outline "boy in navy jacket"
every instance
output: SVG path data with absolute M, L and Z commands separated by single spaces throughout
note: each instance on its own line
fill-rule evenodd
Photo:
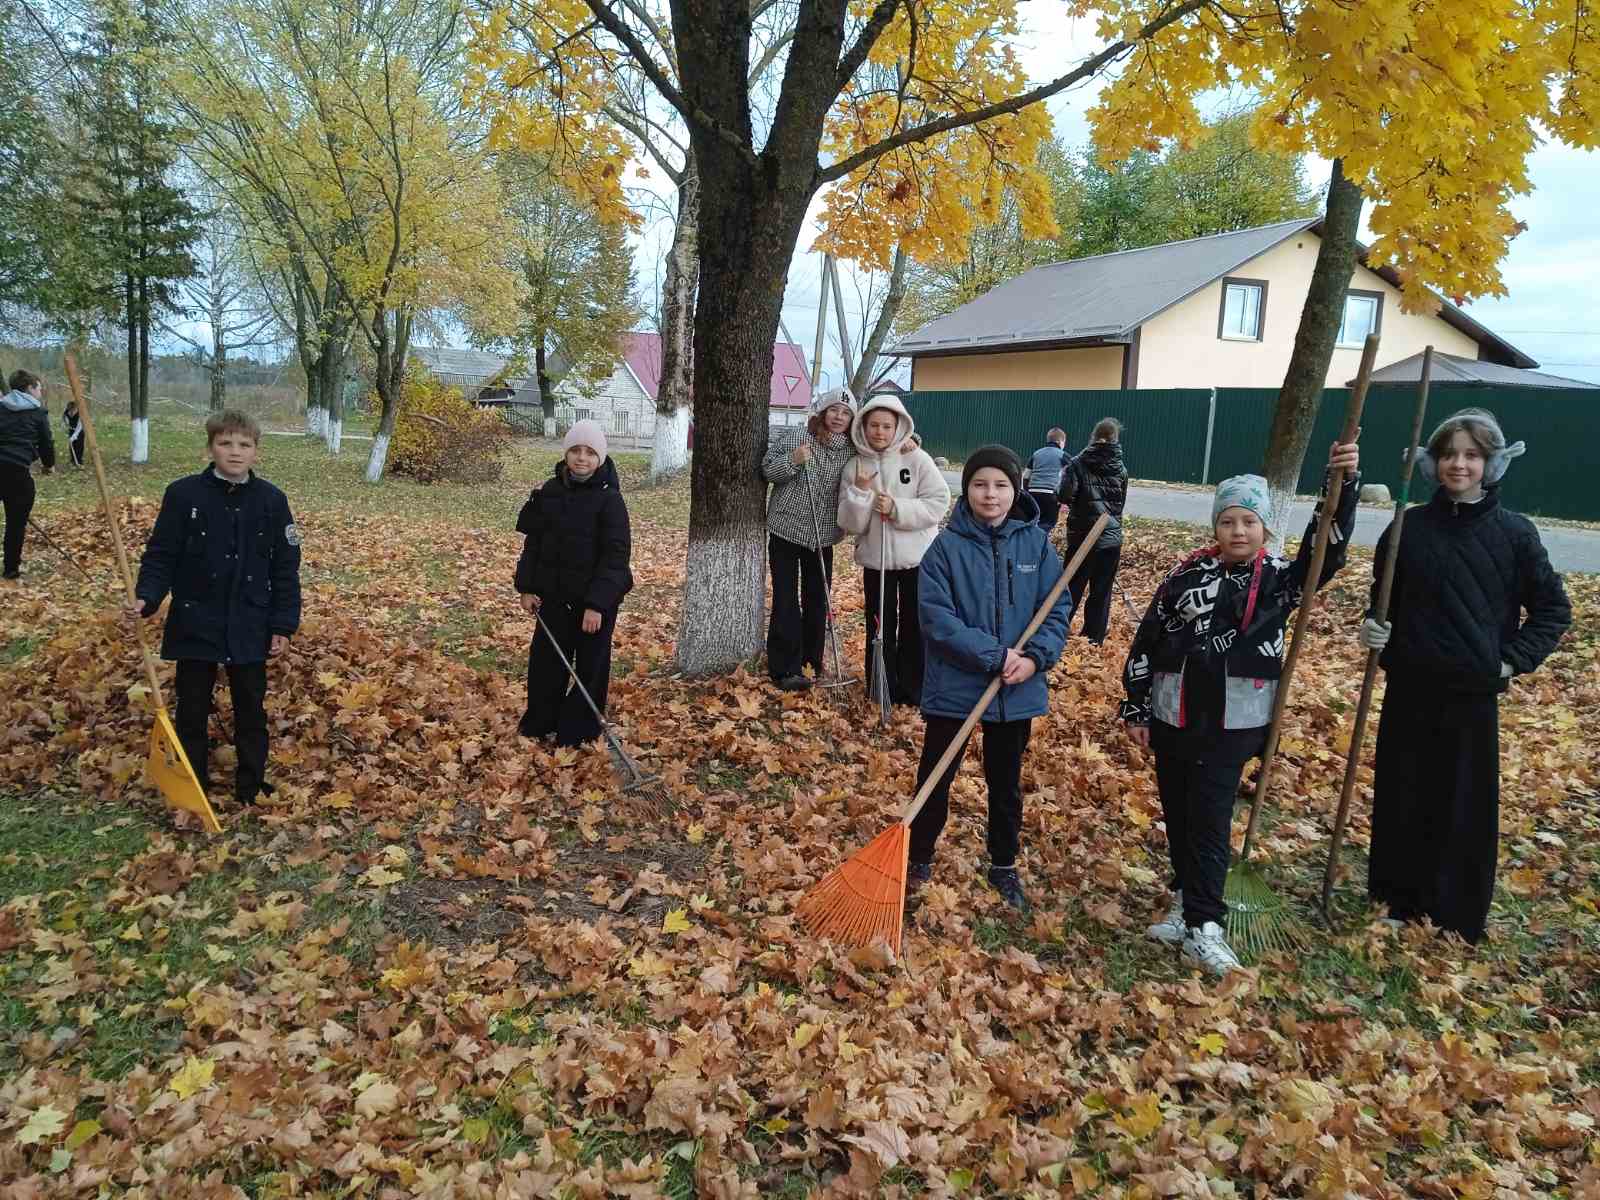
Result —
M 1071 602 L 1066 589 L 1021 654 L 1011 648 L 1064 570 L 1039 521 L 1037 503 L 1021 489 L 1021 463 L 1005 446 L 985 446 L 974 452 L 964 465 L 962 495 L 948 523 L 922 559 L 918 611 L 927 652 L 921 706 L 927 723 L 917 782 L 920 788 L 993 677 L 1000 674 L 1005 683 L 982 717 L 984 774 L 988 788 L 988 881 L 1014 909 L 1025 912 L 1028 906 L 1017 869 L 1022 811 L 1021 766 L 1034 719 L 1049 708 L 1045 675 L 1062 654 Z M 949 788 L 961 761 L 959 753 L 912 824 L 907 882 L 914 890 L 929 880 L 935 844 L 947 820 Z
M 233 702 L 237 767 L 234 798 L 243 805 L 272 790 L 264 778 L 268 744 L 265 704 L 268 656 L 280 655 L 299 626 L 301 537 L 283 491 L 254 474 L 260 428 L 247 414 L 225 410 L 205 423 L 212 466 L 169 485 L 141 564 L 130 617 L 153 617 L 170 591 L 172 597 L 162 643 L 162 658 L 176 662 L 176 730 L 202 787 L 209 791 L 209 722 L 217 665 L 226 667 Z

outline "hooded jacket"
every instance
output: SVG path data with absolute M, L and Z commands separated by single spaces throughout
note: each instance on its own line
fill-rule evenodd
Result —
M 1534 671 L 1552 651 L 1571 622 L 1571 607 L 1559 574 L 1552 568 L 1535 526 L 1527 518 L 1503 508 L 1494 486 L 1476 503 L 1455 502 L 1442 487 L 1428 504 L 1408 510 L 1401 535 L 1388 617 L 1393 633 L 1379 660 L 1388 674 L 1420 680 L 1450 694 L 1488 694 L 1507 690 L 1499 665 L 1506 662 L 1517 675 Z M 1381 578 L 1384 561 L 1393 550 L 1392 524 L 1380 538 L 1374 563 L 1375 580 Z M 1375 582 L 1371 602 L 1376 606 L 1377 586 Z
M 55 462 L 55 450 L 48 416 L 39 400 L 27 393 L 13 390 L 0 397 L 0 465 L 30 467 L 35 458 L 40 460 L 46 469 L 53 469 Z
M 998 528 L 986 525 L 976 517 L 964 497 L 958 500 L 947 528 L 936 537 L 922 561 L 919 585 L 919 615 L 927 655 L 921 708 L 927 716 L 965 718 L 1004 663 L 1006 649 L 1013 646 L 1060 575 L 1064 567 L 1038 522 L 1038 503 L 1020 492 L 1010 515 Z M 1065 589 L 1023 651 L 1037 666 L 1036 674 L 1022 684 L 1002 687 L 981 718 L 990 722 L 1014 721 L 1043 715 L 1048 709 L 1046 673 L 1057 661 L 1064 645 L 1071 606 L 1069 590 Z
M 587 480 L 573 480 L 563 462 L 540 488 L 534 489 L 520 510 L 515 529 L 526 538 L 515 570 L 514 585 L 517 593 L 537 595 L 542 602 L 580 606 L 603 613 L 614 611 L 634 585 L 630 567 L 631 537 L 629 517 L 613 460 L 608 456 Z
M 300 568 L 301 536 L 283 491 L 251 473 L 243 484 L 230 483 L 210 468 L 175 481 L 167 489 L 140 566 L 135 592 L 147 616 L 154 613 L 170 590 L 172 598 L 165 624 L 161 653 L 164 659 L 236 664 L 265 662 L 271 635 L 293 636 L 299 625 L 301 609 Z
M 766 526 L 772 534 L 807 549 L 816 550 L 835 546 L 845 536 L 837 523 L 837 497 L 845 462 L 855 452 L 848 434 L 826 442 L 812 436 L 804 426 L 787 426 L 770 429 L 768 447 L 761 466 L 763 479 L 772 484 Z M 803 443 L 809 443 L 813 453 L 804 467 L 796 467 L 792 454 Z
M 1068 506 L 1067 528 L 1070 535 L 1087 533 L 1102 512 L 1112 517 L 1095 545 L 1094 549 L 1107 549 L 1123 545 L 1123 533 L 1121 517 L 1126 503 L 1128 481 L 1120 442 L 1097 441 L 1089 444 L 1063 470 L 1058 495 L 1063 504 Z
M 908 442 L 914 430 L 914 421 L 897 397 L 882 397 L 869 401 L 853 419 L 850 437 L 857 453 L 844 466 L 838 498 L 837 523 L 841 529 L 856 536 L 856 563 L 864 569 L 900 570 L 918 567 L 950 505 L 950 485 L 929 454 Z M 867 443 L 864 424 L 868 413 L 882 409 L 894 413 L 899 424 L 890 445 L 880 454 Z M 891 519 L 879 519 L 872 505 L 878 492 L 885 492 L 896 501 Z M 874 477 L 869 490 L 855 486 L 857 472 L 863 470 Z

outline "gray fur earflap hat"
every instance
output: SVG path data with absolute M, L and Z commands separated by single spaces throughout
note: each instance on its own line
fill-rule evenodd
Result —
M 1467 431 L 1485 452 L 1485 466 L 1482 483 L 1486 487 L 1498 484 L 1505 474 L 1511 460 L 1526 453 L 1525 441 L 1508 444 L 1497 419 L 1486 410 L 1479 408 L 1465 408 L 1445 419 L 1432 433 L 1418 455 L 1416 468 L 1428 485 L 1438 484 L 1437 458 L 1456 432 Z

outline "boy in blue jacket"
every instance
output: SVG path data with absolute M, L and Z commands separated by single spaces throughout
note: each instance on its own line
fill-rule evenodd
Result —
M 919 612 L 927 654 L 921 705 L 927 725 L 917 781 L 920 788 L 993 677 L 1000 674 L 1005 683 L 981 719 L 984 774 L 988 790 L 988 882 L 1018 912 L 1029 908 L 1017 869 L 1022 810 L 1021 765 L 1034 719 L 1048 710 L 1046 672 L 1058 660 L 1064 644 L 1072 601 L 1066 589 L 1021 654 L 1011 648 L 1062 573 L 1063 565 L 1038 522 L 1038 504 L 1021 489 L 1021 463 L 1011 449 L 993 444 L 976 450 L 963 467 L 962 492 L 946 529 L 935 540 L 921 562 Z M 913 891 L 929 880 L 935 844 L 948 819 L 948 791 L 962 759 L 957 755 L 911 826 L 908 884 Z
M 176 662 L 176 731 L 201 786 L 209 792 L 209 719 L 218 664 L 226 667 L 233 704 L 237 766 L 234 798 L 241 804 L 253 803 L 258 794 L 272 792 L 264 777 L 268 746 L 266 714 L 267 658 L 281 653 L 299 626 L 301 537 L 283 491 L 253 473 L 261 430 L 245 413 L 225 410 L 205 422 L 212 466 L 169 485 L 142 561 L 129 617 L 153 617 L 170 591 L 172 597 L 162 643 L 162 658 Z

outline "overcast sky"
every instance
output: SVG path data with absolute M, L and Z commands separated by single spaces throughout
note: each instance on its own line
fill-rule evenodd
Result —
M 1466 310 L 1477 320 L 1537 360 L 1550 373 L 1600 382 L 1600 291 L 1594 278 L 1600 269 L 1600 236 L 1593 217 L 1600 190 L 1600 156 L 1551 144 L 1534 153 L 1529 169 L 1535 191 L 1513 203 L 1513 211 L 1529 228 L 1514 241 L 1502 269 L 1509 296 L 1470 304 Z M 1028 4 L 1020 6 L 1029 24 L 1016 48 L 1035 83 L 1058 76 L 1095 47 L 1093 20 L 1069 18 L 1058 5 Z M 820 255 L 798 253 L 792 265 L 783 314 L 792 336 L 811 353 L 819 295 Z M 1099 88 L 1093 83 L 1050 102 L 1058 135 L 1070 145 L 1087 143 L 1088 131 L 1083 116 Z M 835 346 L 824 356 L 824 384 L 837 384 L 843 370 Z M 1325 187 L 1330 165 L 1323 160 L 1308 161 L 1308 179 Z M 862 316 L 854 308 L 854 287 L 846 286 L 847 316 L 855 336 Z M 643 283 L 654 270 L 648 238 L 637 265 Z M 802 249 L 810 243 L 814 230 L 802 237 Z

